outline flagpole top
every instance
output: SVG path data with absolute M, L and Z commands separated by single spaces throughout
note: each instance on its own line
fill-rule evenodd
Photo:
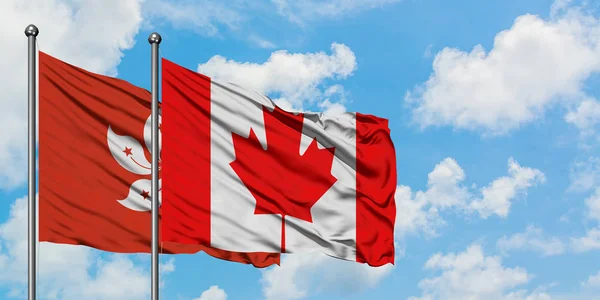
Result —
M 159 33 L 154 32 L 152 33 L 151 33 L 148 39 L 149 43 L 152 44 L 160 44 L 162 40 L 162 39 Z
M 32 36 L 37 37 L 38 33 L 39 35 L 39 31 L 38 29 L 35 25 L 31 24 L 25 28 L 25 35 L 28 37 Z

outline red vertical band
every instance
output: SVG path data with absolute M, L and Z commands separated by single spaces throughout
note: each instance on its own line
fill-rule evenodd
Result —
M 373 116 L 356 113 L 356 219 L 357 250 L 356 257 L 357 262 L 366 263 L 372 266 L 380 266 L 390 263 L 394 264 L 394 230 L 396 211 L 394 194 L 396 189 L 396 163 L 395 150 L 391 139 L 387 120 Z
M 211 116 L 210 110 L 211 102 L 211 82 L 210 78 L 177 65 L 163 58 L 162 63 L 162 160 L 162 219 L 161 228 L 163 241 L 210 246 L 210 235 L 211 197 L 210 184 L 211 162 L 210 158 L 211 138 L 210 130 Z

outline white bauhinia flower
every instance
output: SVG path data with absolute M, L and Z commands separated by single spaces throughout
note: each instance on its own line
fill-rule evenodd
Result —
M 144 148 L 135 138 L 128 136 L 122 136 L 115 133 L 109 125 L 107 133 L 107 137 L 109 149 L 112 155 L 115 159 L 123 168 L 132 173 L 142 176 L 146 176 L 151 175 L 151 162 L 148 161 L 144 153 Z M 139 211 L 151 211 L 151 180 L 140 178 L 131 184 L 127 198 L 117 201 L 124 206 L 132 210 Z M 144 139 L 145 145 L 149 152 L 152 153 L 151 140 L 151 116 L 145 121 L 144 132 Z M 159 154 L 162 148 L 162 138 L 160 130 L 162 119 L 159 114 Z M 160 205 L 162 200 L 161 185 L 162 178 L 159 178 L 158 200 Z M 161 171 L 161 160 L 159 155 L 159 163 L 158 170 Z

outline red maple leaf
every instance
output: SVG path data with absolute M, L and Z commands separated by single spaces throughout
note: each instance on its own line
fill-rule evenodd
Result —
M 312 223 L 311 208 L 337 180 L 331 173 L 335 148 L 318 149 L 316 137 L 303 154 L 300 154 L 300 146 L 304 117 L 303 113 L 296 115 L 282 110 L 277 107 L 272 112 L 263 106 L 264 123 L 266 134 L 267 146 L 265 150 L 251 128 L 248 139 L 232 132 L 233 143 L 236 158 L 230 165 L 256 200 L 255 214 L 282 214 L 282 252 L 285 252 L 285 216 L 291 216 Z

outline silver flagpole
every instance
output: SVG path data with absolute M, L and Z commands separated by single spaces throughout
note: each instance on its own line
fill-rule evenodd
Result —
M 28 300 L 36 300 L 36 267 L 37 263 L 36 258 L 36 231 L 37 227 L 36 216 L 36 129 L 37 125 L 36 118 L 36 69 L 37 65 L 36 58 L 36 38 L 39 32 L 38 28 L 33 24 L 26 26 L 25 33 L 28 39 Z
M 159 300 L 159 258 L 158 247 L 159 231 L 158 220 L 159 216 L 158 211 L 159 207 L 158 196 L 158 168 L 159 154 L 158 109 L 158 83 L 159 45 L 162 39 L 158 33 L 153 33 L 149 36 L 148 40 L 151 45 L 151 91 L 152 95 L 151 110 L 151 124 L 152 128 L 151 133 L 152 139 L 151 143 L 152 153 L 151 187 L 152 221 L 151 264 L 152 283 L 151 284 L 151 300 Z

